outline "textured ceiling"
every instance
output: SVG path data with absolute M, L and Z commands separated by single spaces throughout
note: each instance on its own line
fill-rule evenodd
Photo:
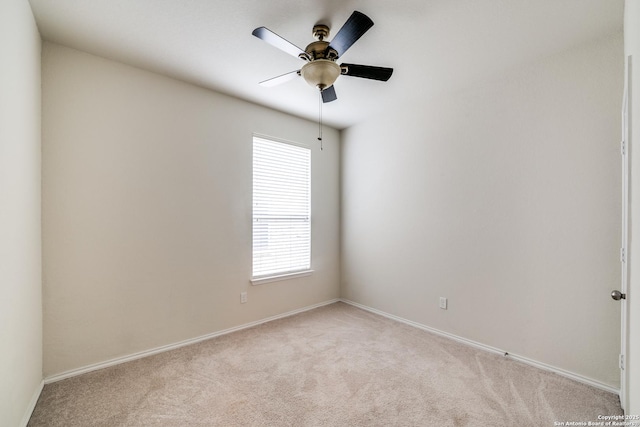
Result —
M 173 77 L 299 116 L 315 120 L 318 114 L 318 93 L 300 78 L 273 88 L 260 87 L 257 82 L 301 68 L 302 62 L 250 35 L 254 27 L 265 26 L 301 48 L 313 40 L 311 29 L 318 22 L 329 24 L 334 35 L 355 9 L 367 14 L 375 24 L 338 62 L 394 67 L 394 74 L 387 83 L 343 76 L 335 84 L 338 100 L 324 106 L 323 115 L 326 123 L 338 128 L 351 126 L 378 112 L 468 86 L 515 67 L 622 30 L 623 0 L 402 0 L 324 0 L 312 2 L 297 0 L 30 0 L 43 39 Z

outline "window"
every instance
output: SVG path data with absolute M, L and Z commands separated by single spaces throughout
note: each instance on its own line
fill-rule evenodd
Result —
M 272 278 L 310 271 L 311 239 L 310 202 L 310 149 L 301 146 L 254 137 L 253 142 L 253 265 L 252 282 L 255 284 Z

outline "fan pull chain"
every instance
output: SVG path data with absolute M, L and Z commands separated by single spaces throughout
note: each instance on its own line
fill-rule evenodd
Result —
M 322 92 L 323 91 L 319 90 L 319 121 L 318 119 L 319 127 L 319 135 L 317 139 L 320 141 L 321 148 L 321 152 L 323 149 L 322 126 L 322 106 L 323 102 L 322 97 Z

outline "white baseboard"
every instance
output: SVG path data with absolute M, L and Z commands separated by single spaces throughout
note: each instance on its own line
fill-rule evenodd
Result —
M 152 349 L 147 350 L 116 358 L 49 376 L 44 379 L 44 384 L 48 384 L 83 374 L 149 356 L 183 347 L 223 335 L 242 330 L 275 320 L 287 317 L 317 308 L 334 303 L 339 301 L 339 298 L 330 300 L 284 313 L 220 331 Z
M 446 332 L 367 306 L 342 298 L 327 301 L 238 326 L 168 345 L 116 358 L 79 368 L 67 371 L 47 377 L 34 395 L 28 412 L 25 416 L 26 421 L 22 425 L 26 425 L 44 385 L 86 373 L 134 360 L 179 348 L 230 333 L 238 331 L 314 309 L 340 301 L 345 303 L 382 316 L 462 343 L 485 351 L 504 356 L 506 352 L 500 349 Z M 508 353 L 510 358 L 546 371 L 552 372 L 567 378 L 619 395 L 619 389 L 590 378 L 568 371 L 516 354 Z
M 456 341 L 479 349 L 504 356 L 506 355 L 510 358 L 546 371 L 552 372 L 567 378 L 592 386 L 605 391 L 620 395 L 620 390 L 616 388 L 596 380 L 568 371 L 522 356 L 506 352 L 503 350 L 439 330 L 419 323 L 390 314 L 374 308 L 370 307 L 345 299 L 340 298 L 340 301 L 384 317 L 436 334 Z
M 31 399 L 23 417 L 19 425 L 21 427 L 26 427 L 31 417 L 44 386 L 44 381 L 41 381 L 37 387 Z

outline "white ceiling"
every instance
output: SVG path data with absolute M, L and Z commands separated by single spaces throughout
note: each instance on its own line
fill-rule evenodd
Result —
M 468 86 L 509 69 L 622 30 L 624 0 L 320 0 L 315 2 L 291 0 L 29 0 L 43 39 L 177 78 L 263 105 L 313 120 L 318 117 L 318 93 L 300 78 L 273 88 L 260 87 L 257 82 L 300 68 L 303 62 L 250 35 L 255 27 L 265 26 L 301 48 L 312 41 L 311 28 L 318 22 L 329 24 L 333 36 L 354 10 L 360 10 L 376 23 L 338 62 L 394 67 L 394 74 L 387 83 L 343 76 L 335 84 L 338 100 L 324 105 L 323 115 L 325 123 L 341 129 L 355 124 L 372 114 L 410 102 Z

